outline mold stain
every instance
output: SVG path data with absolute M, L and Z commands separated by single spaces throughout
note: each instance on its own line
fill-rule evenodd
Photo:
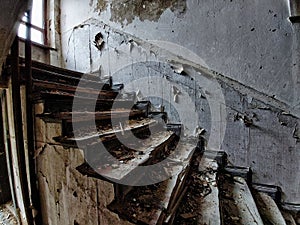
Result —
M 183 16 L 186 11 L 186 0 L 163 0 L 165 1 L 157 0 L 110 0 L 111 14 L 111 21 L 123 24 L 128 24 L 132 23 L 135 18 L 136 17 L 143 21 L 147 20 L 152 21 L 158 21 L 158 20 L 165 10 L 170 9 L 175 15 L 179 17 Z M 107 9 L 108 4 L 108 0 L 98 0 L 96 12 L 97 11 L 100 13 Z
M 100 15 L 103 11 L 105 11 L 108 5 L 108 0 L 99 0 L 97 1 L 97 5 L 95 11 L 95 12 L 99 12 Z M 90 3 L 91 6 L 93 3 Z

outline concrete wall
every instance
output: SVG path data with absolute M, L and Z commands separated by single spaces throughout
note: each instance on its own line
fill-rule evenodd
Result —
M 254 171 L 254 182 L 273 184 L 281 186 L 285 194 L 285 202 L 300 204 L 299 180 L 300 168 L 298 163 L 300 158 L 299 129 L 299 82 L 299 49 L 298 44 L 299 29 L 289 22 L 289 6 L 286 0 L 243 1 L 229 0 L 206 1 L 200 0 L 140 1 L 107 1 L 103 0 L 93 1 L 66 0 L 61 2 L 61 26 L 63 63 L 66 68 L 87 72 L 94 72 L 102 76 L 112 74 L 115 82 L 124 82 L 126 90 L 137 91 L 142 96 L 147 97 L 151 93 L 156 93 L 153 99 L 164 98 L 169 101 L 160 101 L 169 113 L 172 121 L 178 119 L 173 107 L 182 115 L 193 113 L 193 121 L 186 116 L 178 118 L 192 135 L 200 127 L 206 128 L 209 148 L 227 151 L 232 164 L 243 166 L 251 166 Z M 105 44 L 101 51 L 94 46 L 93 42 L 98 31 L 102 33 Z M 172 86 L 176 86 L 182 94 L 178 96 L 180 102 L 175 102 Z M 155 82 L 155 78 L 165 82 Z M 181 68 L 185 72 L 179 73 Z M 188 108 L 191 104 L 195 107 Z
M 89 25 L 89 23 L 84 23 L 87 19 L 92 18 L 140 38 L 144 40 L 160 40 L 172 42 L 191 50 L 206 62 L 208 67 L 240 82 L 256 89 L 287 103 L 292 103 L 294 98 L 293 92 L 289 91 L 294 87 L 292 73 L 293 25 L 288 21 L 289 13 L 288 1 L 284 0 L 273 1 L 269 0 L 249 2 L 245 1 L 217 1 L 185 0 L 168 1 L 170 6 L 166 7 L 159 1 L 129 1 L 123 6 L 124 1 L 111 1 L 101 0 L 97 1 L 62 1 L 62 32 L 65 43 L 64 58 L 73 57 L 71 52 L 73 38 L 78 40 L 80 35 L 78 30 L 73 28 L 82 24 Z M 85 47 L 88 41 L 83 35 L 84 41 L 75 50 Z M 76 11 L 71 5 L 78 6 Z M 157 7 L 161 7 L 162 10 L 158 12 Z M 127 14 L 134 13 L 130 18 Z M 92 37 L 96 34 L 91 33 Z M 78 67 L 82 70 L 87 69 Z

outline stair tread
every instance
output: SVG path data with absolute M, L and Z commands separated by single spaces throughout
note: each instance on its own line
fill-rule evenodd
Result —
M 253 198 L 249 188 L 246 182 L 243 178 L 229 175 L 220 175 L 220 196 L 222 215 L 224 224 L 236 225 L 245 224 L 252 224 L 263 225 L 263 222 Z
M 87 85 L 87 87 L 91 87 L 96 88 L 102 87 L 106 89 L 110 88 L 108 81 L 101 81 L 100 79 L 96 77 L 92 80 L 86 79 L 87 77 L 86 76 L 78 77 L 70 75 L 52 71 L 48 71 L 42 68 L 38 68 L 32 67 L 32 75 L 33 79 L 37 79 L 41 80 L 50 81 L 63 84 L 67 84 L 76 86 L 80 83 L 82 85 Z M 25 74 L 25 67 L 21 64 L 20 69 L 21 74 Z M 25 80 L 25 77 L 23 77 L 23 80 Z
M 219 193 L 216 180 L 218 165 L 214 160 L 208 158 L 202 157 L 198 157 L 196 162 L 193 163 L 192 171 L 189 179 L 190 179 L 189 187 L 185 196 L 180 204 L 179 209 L 176 216 L 171 224 L 179 224 L 177 225 L 186 224 L 212 224 L 217 225 L 221 224 L 220 214 L 219 209 Z
M 174 135 L 173 132 L 167 131 L 163 131 L 154 134 L 147 140 L 143 140 L 142 144 L 144 145 L 140 147 L 135 149 L 134 149 L 136 153 L 133 159 L 131 159 L 124 163 L 120 163 L 116 166 L 118 167 L 114 169 L 101 168 L 102 166 L 103 165 L 99 165 L 98 169 L 94 173 L 90 173 L 91 171 L 82 171 L 83 173 L 85 172 L 89 172 L 90 174 L 85 174 L 88 175 L 96 177 L 99 177 L 98 171 L 101 175 L 114 180 L 121 180 L 124 178 L 140 165 L 144 163 L 150 159 L 150 155 L 158 148 L 165 144 L 167 143 L 165 142 L 172 140 Z M 141 152 L 142 154 L 138 153 Z
M 90 101 L 95 101 L 95 98 L 80 96 L 75 96 L 75 94 L 67 92 L 59 91 L 40 91 L 36 97 L 36 99 L 40 98 L 41 99 L 48 99 L 60 101 L 61 100 L 65 101 L 70 100 L 72 100 L 73 101 L 75 97 L 77 100 Z M 117 99 L 112 98 L 108 98 L 102 99 L 103 98 L 98 98 L 97 101 L 104 102 L 109 102 L 113 101 L 119 102 L 123 102 L 134 101 L 130 99 L 126 99 L 116 98 Z M 107 90 L 103 91 L 106 92 L 107 92 Z M 101 90 L 100 93 L 101 95 Z
M 277 205 L 273 199 L 268 195 L 266 193 L 254 191 L 254 197 L 261 216 L 265 224 L 282 225 L 286 225 L 286 224 L 285 220 L 280 211 Z
M 88 112 L 90 111 L 82 112 L 67 112 L 51 113 L 47 113 L 36 115 L 42 118 L 46 118 L 47 117 L 55 119 L 64 120 L 67 122 L 82 122 L 98 120 L 106 120 L 116 118 L 125 118 L 136 117 L 138 116 L 143 117 L 145 113 L 144 111 L 138 110 L 119 109 L 116 109 L 108 111 L 104 111 Z
M 109 98 L 104 98 L 100 95 L 97 99 L 83 96 L 78 97 L 71 93 L 59 92 L 56 91 L 52 92 L 48 92 L 42 91 L 34 96 L 33 97 L 36 102 L 42 101 L 44 104 L 44 112 L 67 112 L 72 110 L 74 106 L 74 102 L 76 101 L 76 108 L 80 108 L 77 110 L 86 111 L 90 110 L 101 111 L 106 111 L 112 108 L 124 108 L 131 109 L 135 104 L 133 99 Z
M 93 97 L 97 96 L 96 97 L 100 94 L 104 96 L 109 96 L 107 97 L 115 98 L 118 94 L 118 92 L 109 90 L 104 90 L 92 88 L 84 87 L 79 87 L 66 84 L 63 84 L 55 82 L 41 80 L 37 79 L 33 79 L 33 84 L 35 88 L 37 87 L 45 89 L 55 90 L 65 92 L 69 92 L 73 93 L 78 92 L 88 95 L 88 94 Z
M 178 200 L 183 196 L 186 191 L 185 183 L 189 172 L 191 160 L 195 149 L 195 145 L 188 143 L 184 143 L 180 142 L 177 148 L 181 149 L 181 154 L 177 154 L 178 157 L 175 164 L 168 164 L 169 166 L 165 168 L 164 173 L 172 174 L 172 177 L 164 181 L 154 185 L 133 188 L 126 197 L 125 201 L 120 203 L 116 201 L 111 204 L 109 208 L 118 213 L 125 218 L 129 218 L 131 221 L 144 224 L 161 224 L 169 217 L 175 214 L 178 206 Z M 154 176 L 158 176 L 155 173 Z M 170 160 L 174 162 L 171 158 Z
M 83 76 L 89 80 L 94 81 L 98 81 L 99 79 L 99 77 L 93 74 L 82 73 L 80 72 L 55 66 L 48 64 L 43 63 L 33 60 L 32 61 L 32 68 L 41 69 L 45 70 L 48 72 L 53 72 L 69 76 L 78 78 L 82 78 Z M 20 66 L 24 66 L 25 60 L 24 58 L 20 57 Z
M 157 121 L 153 119 L 145 118 L 144 119 L 138 120 L 129 120 L 125 122 L 127 123 L 122 125 L 123 127 L 118 126 L 113 128 L 109 128 L 104 130 L 103 129 L 101 130 L 86 134 L 86 132 L 82 132 L 81 134 L 76 135 L 76 137 L 58 137 L 57 139 L 59 142 L 72 143 L 76 141 L 87 141 L 96 138 L 100 138 L 100 142 L 101 140 L 102 142 L 101 138 L 106 136 L 111 135 L 118 133 L 122 133 L 145 127 L 150 126 L 157 124 Z

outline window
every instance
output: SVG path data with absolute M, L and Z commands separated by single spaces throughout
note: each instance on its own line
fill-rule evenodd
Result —
M 46 12 L 45 8 L 46 6 L 46 1 L 44 0 L 33 0 L 32 11 L 30 28 L 31 30 L 31 40 L 36 43 L 40 44 L 45 45 L 47 44 L 46 39 L 46 28 L 45 30 Z M 26 39 L 26 25 L 28 22 L 28 15 L 26 12 L 22 19 L 20 26 L 19 25 L 18 36 L 21 38 Z

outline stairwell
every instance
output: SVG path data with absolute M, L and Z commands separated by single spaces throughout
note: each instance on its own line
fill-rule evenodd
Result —
M 36 110 L 36 120 L 37 144 L 39 148 L 36 154 L 37 159 L 45 151 L 50 151 L 44 146 L 63 146 L 58 150 L 54 147 L 54 154 L 63 154 L 62 151 L 72 152 L 79 148 L 85 161 L 76 165 L 71 162 L 66 162 L 66 167 L 73 167 L 69 170 L 76 174 L 77 179 L 85 179 L 81 184 L 82 196 L 90 192 L 97 191 L 96 195 L 108 195 L 105 205 L 95 202 L 99 224 L 110 224 L 114 223 L 123 224 L 210 224 L 214 225 L 275 224 L 299 224 L 290 213 L 281 207 L 280 189 L 252 183 L 252 174 L 250 168 L 235 167 L 228 162 L 226 153 L 211 151 L 205 148 L 205 140 L 201 137 L 187 137 L 181 124 L 167 124 L 167 113 L 162 111 L 151 111 L 151 101 L 137 101 L 134 93 L 123 93 L 123 84 L 114 84 L 110 77 L 101 81 L 98 77 L 91 75 L 86 75 L 33 62 L 33 98 Z M 47 190 L 46 196 L 52 196 L 58 209 L 65 207 L 60 196 L 61 191 L 69 191 L 68 182 L 62 181 L 63 177 L 56 173 L 56 181 L 60 188 L 55 191 Z M 98 193 L 98 181 L 103 182 L 113 188 L 113 193 L 107 193 L 102 190 Z M 162 170 L 138 170 L 144 167 L 149 167 L 160 162 L 164 162 Z M 77 219 L 69 219 L 76 224 L 83 224 L 80 220 L 87 224 L 94 224 L 91 220 Z M 113 215 L 114 220 L 104 219 L 100 215 L 104 211 L 100 207 L 105 207 L 106 217 Z M 74 99 L 81 106 L 79 111 L 73 111 Z M 79 192 L 73 187 L 73 196 L 78 199 Z M 48 137 L 40 138 L 42 132 L 49 132 Z M 50 183 L 46 174 L 41 174 L 46 183 Z M 58 219 L 47 218 L 48 221 L 61 221 L 57 214 Z M 73 210 L 80 209 L 80 201 L 72 200 L 79 205 Z M 87 88 L 77 87 L 82 81 Z M 89 209 L 82 208 L 81 216 L 85 216 L 85 211 Z M 146 185 L 141 185 L 142 179 Z M 52 201 L 43 198 L 42 201 Z M 89 182 L 96 182 L 92 186 Z M 39 164 L 44 163 L 40 159 Z M 54 214 L 49 213 L 48 217 Z M 92 105 L 94 110 L 90 110 Z

